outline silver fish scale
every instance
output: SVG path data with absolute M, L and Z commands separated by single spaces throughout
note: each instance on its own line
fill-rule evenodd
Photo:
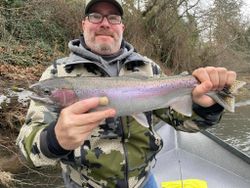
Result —
M 147 111 L 165 107 L 168 105 L 167 102 L 176 97 L 182 95 L 190 94 L 192 89 L 197 82 L 195 78 L 190 76 L 191 77 L 176 77 L 157 79 L 152 78 L 148 79 L 141 79 L 125 77 L 120 77 L 116 78 L 110 77 L 105 78 L 95 77 L 89 77 L 67 78 L 67 82 L 71 84 L 73 89 L 77 95 L 79 99 L 86 99 L 92 97 L 100 97 L 107 96 L 110 102 L 108 106 L 117 109 L 117 115 L 128 115 L 134 113 L 138 113 L 143 111 Z
M 196 79 L 194 77 L 190 76 L 175 76 L 177 77 L 173 77 L 167 78 L 169 77 L 159 78 L 154 78 L 144 79 L 125 77 L 76 77 L 78 78 L 69 77 L 62 79 L 66 81 L 67 80 L 72 86 L 72 88 L 82 88 L 86 89 L 87 88 L 93 89 L 95 88 L 100 89 L 104 88 L 104 89 L 112 87 L 115 88 L 127 88 L 138 89 L 147 87 L 149 88 L 153 88 L 162 87 L 166 88 L 166 84 L 169 88 L 173 88 L 173 89 L 181 87 L 193 87 L 198 83 Z M 56 85 L 60 85 L 60 82 L 59 84 Z M 63 80 L 62 83 L 64 82 Z
M 119 115 L 129 115 L 135 113 L 148 111 L 156 109 L 168 107 L 171 103 L 171 107 L 174 102 L 178 102 L 178 100 L 182 102 L 181 98 L 191 100 L 191 93 L 193 89 L 199 82 L 192 76 L 175 76 L 156 78 L 141 78 L 127 77 L 61 77 L 42 81 L 30 87 L 38 95 L 32 99 L 47 103 L 48 99 L 49 99 L 51 103 L 58 101 L 66 101 L 59 98 L 55 98 L 64 96 L 65 99 L 76 101 L 92 97 L 98 97 L 107 96 L 109 99 L 109 106 L 115 108 Z M 218 103 L 230 111 L 234 111 L 234 96 L 225 96 L 221 97 L 219 92 L 209 92 L 208 95 L 214 99 Z M 232 87 L 228 88 L 231 93 L 235 93 L 230 88 L 236 88 L 235 91 L 246 83 L 240 81 L 239 83 L 235 82 Z M 77 99 L 72 99 L 72 92 L 75 92 Z M 51 97 L 50 93 L 59 92 Z M 182 104 L 178 104 L 174 106 L 180 108 Z M 65 102 L 65 104 L 71 104 L 69 103 Z

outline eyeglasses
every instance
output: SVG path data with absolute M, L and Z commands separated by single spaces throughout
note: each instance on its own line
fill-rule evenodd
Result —
M 116 25 L 121 24 L 122 19 L 120 15 L 111 14 L 109 15 L 103 15 L 99 13 L 91 13 L 86 16 L 91 23 L 96 24 L 101 23 L 103 21 L 104 17 L 106 17 L 108 21 L 111 25 Z

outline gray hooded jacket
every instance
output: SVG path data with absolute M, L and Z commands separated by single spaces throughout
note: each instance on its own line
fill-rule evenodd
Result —
M 218 122 L 220 118 L 223 108 L 217 105 L 209 108 L 202 108 L 194 103 L 193 108 L 194 112 L 192 117 L 185 117 L 177 113 L 169 108 L 143 113 L 146 117 L 148 122 L 149 128 L 143 127 L 136 120 L 131 117 L 126 117 L 110 118 L 95 129 L 82 146 L 71 151 L 63 149 L 58 142 L 54 130 L 59 114 L 59 112 L 35 101 L 31 101 L 25 124 L 21 128 L 17 143 L 23 155 L 36 166 L 53 165 L 60 161 L 63 170 L 64 178 L 69 187 L 140 187 L 147 179 L 153 159 L 162 147 L 162 140 L 154 130 L 153 121 L 153 114 L 171 125 L 178 130 L 191 132 L 195 132 L 210 126 Z M 43 73 L 41 80 L 55 77 L 56 76 L 113 76 L 128 75 L 132 72 L 137 71 L 148 76 L 153 76 L 160 73 L 158 66 L 149 59 L 138 54 L 131 45 L 123 41 L 121 50 L 117 54 L 110 56 L 99 56 L 93 53 L 85 46 L 83 38 L 69 42 L 69 47 L 71 51 L 69 57 L 58 60 Z

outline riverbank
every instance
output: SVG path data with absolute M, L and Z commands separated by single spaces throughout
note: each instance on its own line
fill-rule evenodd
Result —
M 16 187 L 14 188 L 23 187 L 27 188 L 35 186 L 39 188 L 46 187 L 53 187 L 63 185 L 60 175 L 60 169 L 57 167 L 48 167 L 40 169 L 35 169 L 24 162 L 20 157 L 18 149 L 15 144 L 15 141 L 20 129 L 24 122 L 28 107 L 29 99 L 26 100 L 24 96 L 20 102 L 18 96 L 32 84 L 38 81 L 42 73 L 47 67 L 39 64 L 30 67 L 7 65 L 9 64 L 1 64 L 0 67 L 0 155 L 0 187 Z M 5 96 L 12 96 L 9 98 Z
M 20 128 L 24 122 L 29 102 L 27 98 L 27 102 L 23 99 L 19 101 L 17 95 L 28 88 L 30 84 L 34 83 L 38 81 L 42 73 L 46 67 L 38 64 L 31 67 L 17 66 L 5 64 L 1 64 L 0 67 L 0 144 L 12 149 L 14 139 L 18 133 Z M 10 96 L 12 97 L 5 97 Z

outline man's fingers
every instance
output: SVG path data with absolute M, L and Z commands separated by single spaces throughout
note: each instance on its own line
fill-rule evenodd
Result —
M 89 124 L 86 126 L 77 127 L 79 128 L 79 130 L 78 134 L 82 135 L 88 133 L 88 132 L 92 132 L 92 130 L 99 126 L 101 121 L 97 122 L 94 123 L 90 124 Z
M 227 74 L 227 69 L 222 67 L 221 67 L 219 69 L 218 67 L 219 82 L 218 88 L 215 89 L 220 90 L 221 90 L 226 86 L 227 78 L 228 77 Z
M 226 68 L 220 67 L 204 67 L 206 68 L 201 68 L 197 69 L 193 72 L 193 76 L 194 76 L 202 83 L 205 81 L 211 80 L 212 86 L 211 90 L 221 90 L 227 85 L 231 85 L 234 81 L 236 77 L 236 73 L 232 71 L 228 71 Z
M 68 107 L 68 111 L 69 109 L 72 113 L 77 114 L 81 114 L 89 111 L 94 108 L 95 108 L 100 105 L 107 105 L 108 103 L 108 98 L 106 97 L 95 97 L 91 98 L 79 101 L 75 103 Z
M 219 78 L 220 80 L 219 74 L 216 68 L 214 67 L 206 67 L 206 70 L 209 76 L 209 78 L 212 84 L 212 88 L 210 89 L 215 90 L 217 90 L 219 86 L 220 81 Z
M 78 126 L 86 125 L 91 124 L 102 121 L 102 120 L 107 118 L 110 117 L 114 117 L 116 113 L 117 112 L 113 109 L 107 109 L 105 110 L 92 112 L 80 115 L 79 114 L 77 118 L 78 122 L 82 122 L 82 124 Z
M 204 69 L 206 68 L 199 68 L 195 70 L 192 74 L 193 76 L 197 78 L 200 82 L 203 82 L 207 80 L 210 80 L 210 78 L 206 70 Z
M 225 68 L 221 67 L 207 67 L 203 68 L 199 68 L 194 71 L 192 75 L 197 78 L 198 81 L 199 79 L 200 84 L 194 88 L 193 92 L 192 93 L 193 97 L 193 101 L 202 106 L 206 107 L 210 106 L 214 104 L 214 101 L 209 97 L 205 95 L 207 93 L 211 91 L 215 91 L 222 90 L 225 86 L 229 86 L 233 84 L 233 83 L 236 79 L 236 73 L 233 71 L 229 71 Z
M 235 82 L 237 76 L 236 72 L 232 71 L 228 71 L 227 76 L 226 85 L 230 86 L 231 85 Z
M 210 91 L 213 85 L 212 84 L 210 81 L 206 81 L 204 82 L 203 82 L 199 85 L 195 87 L 192 93 L 193 97 L 200 97 Z

